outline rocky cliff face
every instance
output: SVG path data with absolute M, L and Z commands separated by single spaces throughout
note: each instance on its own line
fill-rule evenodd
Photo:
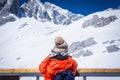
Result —
M 36 20 L 44 22 L 51 22 L 58 25 L 60 24 L 64 25 L 68 25 L 77 20 L 83 17 L 83 15 L 79 14 L 75 14 L 67 10 L 65 10 L 55 5 L 48 2 L 45 2 L 44 4 L 39 0 L 30 0 L 26 3 L 24 3 L 20 8 L 19 4 L 19 0 L 4 0 L 0 1 L 0 26 L 8 22 L 14 21 L 16 20 L 15 17 L 14 17 L 10 15 L 11 13 L 16 16 L 19 17 L 27 16 L 28 17 L 34 17 Z
M 17 16 L 18 16 L 19 10 L 19 0 L 4 0 L 4 1 L 0 3 L 2 4 L 1 7 L 0 16 L 6 16 L 10 14 L 8 13 L 12 13 Z
M 7 0 L 0 0 L 0 11 L 2 9 L 7 2 Z
M 21 7 L 21 9 L 25 12 L 26 16 L 30 17 L 34 17 L 36 19 L 44 22 L 47 21 L 53 22 L 54 24 L 58 24 L 67 25 L 73 22 L 74 21 L 75 21 L 83 17 L 83 15 L 77 14 L 75 14 L 66 10 L 63 9 L 55 5 L 48 2 L 43 3 L 45 4 L 42 3 L 38 0 L 29 0 L 28 3 L 24 3 Z
M 19 9 L 19 0 L 2 0 L 2 1 L 0 1 L 0 4 L 2 4 L 0 5 L 0 26 L 8 22 L 12 22 L 12 21 L 15 21 L 17 19 L 14 17 L 17 16 L 20 17 L 21 16 L 20 9 Z M 14 16 L 14 15 L 16 15 Z M 12 14 L 12 15 L 11 15 Z
M 99 17 L 98 15 L 94 15 L 91 19 L 85 21 L 82 25 L 83 29 L 84 28 L 91 26 L 94 26 L 96 28 L 103 27 L 110 24 L 111 23 L 118 19 L 119 18 L 115 16 L 117 15 L 112 15 L 108 17 Z

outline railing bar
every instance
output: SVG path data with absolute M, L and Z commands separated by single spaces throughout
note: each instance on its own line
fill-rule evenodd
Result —
M 115 77 L 120 76 L 120 73 L 80 73 L 80 76 L 94 76 L 98 77 L 96 76 L 101 77 L 99 76 L 108 77 Z
M 78 77 L 83 77 L 83 80 L 87 80 L 87 77 L 94 77 L 92 76 L 97 77 L 120 77 L 120 72 L 114 72 L 116 73 L 108 72 L 100 72 L 102 73 L 98 72 L 94 72 L 88 73 L 90 72 L 86 73 L 78 73 L 81 75 Z M 32 73 L 33 72 L 29 73 L 30 72 L 24 73 L 6 73 L 2 72 L 4 73 L 0 73 L 0 77 L 3 76 L 13 76 L 26 77 L 35 77 L 36 79 L 37 80 L 43 80 L 41 77 L 43 76 L 39 73 L 34 72 Z
M 83 80 L 87 80 L 86 76 L 83 76 Z
M 36 76 L 36 80 L 39 80 L 39 76 Z

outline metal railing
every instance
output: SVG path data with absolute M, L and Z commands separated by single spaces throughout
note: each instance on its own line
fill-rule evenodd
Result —
M 83 77 L 83 80 L 87 80 L 87 77 L 120 77 L 120 73 L 103 73 L 105 72 L 101 73 L 95 73 L 97 72 L 93 73 L 79 73 L 81 74 L 79 75 Z
M 39 80 L 39 77 L 41 77 L 40 73 L 33 72 L 31 73 L 27 72 L 29 73 L 0 73 L 0 76 L 4 77 L 2 76 L 6 77 L 7 76 L 19 76 L 19 78 L 22 77 L 36 77 L 36 80 Z
M 83 77 L 83 80 L 87 80 L 87 77 L 120 77 L 120 69 L 78 69 L 79 75 L 78 77 Z M 37 80 L 41 79 L 39 78 L 42 77 L 42 76 L 38 70 L 36 69 L 0 69 L 0 77 L 3 76 L 18 76 L 19 78 L 22 77 L 36 77 L 36 80 Z

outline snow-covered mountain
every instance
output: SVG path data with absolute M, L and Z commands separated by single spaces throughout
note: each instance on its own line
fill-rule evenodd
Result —
M 4 25 L 5 23 L 10 22 L 16 21 L 16 17 L 20 17 L 22 14 L 19 8 L 19 0 L 1 0 L 0 3 L 0 26 Z
M 7 0 L 0 0 L 0 11 L 2 9 L 7 2 Z
M 44 3 L 44 4 L 40 2 L 42 1 L 38 0 L 28 0 L 28 2 L 23 4 L 23 6 L 22 4 L 20 8 L 19 4 L 20 4 L 19 2 L 21 1 L 17 0 L 1 0 L 0 3 L 0 26 L 4 25 L 5 23 L 10 22 L 16 21 L 16 17 L 20 18 L 25 17 L 30 17 L 30 18 L 32 17 L 36 19 L 37 21 L 42 22 L 51 22 L 55 24 L 62 25 L 68 25 L 77 20 L 83 17 L 83 15 L 79 14 L 75 14 L 67 10 L 65 10 L 51 3 L 47 2 Z M 15 16 L 12 16 L 13 15 Z
M 51 3 L 47 2 L 43 3 L 45 4 L 41 3 L 41 1 L 39 0 L 29 0 L 28 3 L 24 3 L 21 7 L 21 8 L 25 13 L 26 16 L 30 17 L 34 17 L 34 18 L 43 22 L 49 21 L 55 24 L 60 24 L 67 25 L 72 23 L 72 22 L 77 20 L 83 17 L 83 15 L 79 14 L 75 14 L 67 10 L 65 10 Z
M 19 17 L 16 21 L 9 23 L 8 23 L 0 27 L 0 68 L 38 68 L 39 63 L 48 55 L 51 50 L 54 46 L 54 38 L 57 36 L 61 36 L 68 42 L 69 46 L 69 54 L 73 56 L 73 58 L 77 61 L 79 65 L 78 68 L 120 68 L 119 58 L 120 56 L 120 26 L 119 28 L 120 22 L 120 12 L 119 8 L 118 10 L 109 10 L 111 11 L 106 10 L 101 12 L 97 12 L 87 16 L 65 27 L 58 27 L 64 25 L 56 25 L 49 22 L 44 23 L 36 21 L 34 18 L 23 18 L 19 19 Z
M 120 9 L 120 5 L 116 8 L 119 9 Z

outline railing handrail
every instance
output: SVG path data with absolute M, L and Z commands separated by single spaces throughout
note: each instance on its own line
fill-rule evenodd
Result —
M 106 76 L 113 77 L 120 77 L 120 68 L 116 69 L 110 68 L 112 69 L 108 68 L 110 69 L 106 68 L 102 69 L 104 68 L 81 68 L 76 70 L 79 72 L 80 76 L 78 77 L 83 77 L 83 80 L 87 80 L 87 78 L 85 77 L 90 76 L 96 76 L 94 77 L 99 76 L 108 77 Z M 22 77 L 27 76 L 32 77 L 36 77 L 36 80 L 39 80 L 39 77 L 41 77 L 41 75 L 38 69 L 0 69 L 0 76 L 17 76 Z
M 120 73 L 120 68 L 81 68 L 77 69 L 78 72 L 81 73 Z M 38 69 L 34 69 L 30 68 L 28 69 L 4 69 L 0 68 L 0 73 L 39 73 L 39 70 Z

